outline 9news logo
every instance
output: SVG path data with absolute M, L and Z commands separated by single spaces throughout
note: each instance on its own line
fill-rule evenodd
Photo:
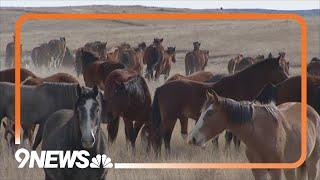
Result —
M 72 168 L 75 166 L 82 169 L 90 167 L 91 168 L 112 168 L 113 164 L 108 156 L 104 154 L 98 154 L 90 160 L 88 158 L 90 157 L 90 153 L 86 150 L 74 151 L 41 151 L 40 156 L 38 155 L 37 151 L 29 151 L 26 149 L 22 148 L 17 150 L 15 154 L 15 159 L 19 164 L 18 168 L 24 168 L 29 161 L 29 168 L 34 168 L 36 164 L 40 168 Z

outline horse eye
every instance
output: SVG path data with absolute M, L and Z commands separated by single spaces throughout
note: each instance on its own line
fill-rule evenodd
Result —
M 209 112 L 208 110 L 206 114 L 209 116 L 212 116 L 214 114 L 213 110 L 209 110 Z

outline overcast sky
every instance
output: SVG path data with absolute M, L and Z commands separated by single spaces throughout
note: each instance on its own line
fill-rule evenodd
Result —
M 301 10 L 316 9 L 320 9 L 320 0 L 255 0 L 141 0 L 137 1 L 119 0 L 110 1 L 106 0 L 45 0 L 0 0 L 0 7 L 50 7 L 69 6 L 92 5 L 138 5 L 158 7 L 188 8 L 195 9 L 214 9 L 222 7 L 225 9 L 253 9 L 257 8 L 262 9 L 291 10 Z

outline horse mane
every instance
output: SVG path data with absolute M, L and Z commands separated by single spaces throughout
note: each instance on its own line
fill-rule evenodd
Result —
M 144 92 L 149 92 L 145 90 L 147 86 L 147 85 L 144 80 L 140 75 L 135 75 L 135 76 L 129 79 L 125 84 L 125 89 L 128 94 L 130 97 L 134 97 L 136 98 L 135 101 L 139 101 L 144 102 L 148 95 Z
M 227 113 L 228 118 L 232 123 L 243 124 L 251 121 L 253 116 L 253 103 L 248 101 L 238 101 L 240 102 L 227 98 L 223 98 L 221 101 L 222 105 L 226 111 Z
M 215 75 L 214 75 L 208 80 L 204 82 L 208 83 L 213 83 L 217 82 L 227 76 L 229 75 L 226 74 L 217 74 Z
M 268 57 L 268 58 L 259 62 L 253 64 L 245 68 L 241 71 L 238 72 L 233 75 L 231 75 L 228 77 L 237 76 L 241 74 L 245 74 L 249 73 L 253 71 L 257 71 L 257 69 L 265 68 L 267 67 L 272 68 L 278 66 L 278 61 L 277 63 L 278 58 L 276 57 L 277 58 L 272 58 Z

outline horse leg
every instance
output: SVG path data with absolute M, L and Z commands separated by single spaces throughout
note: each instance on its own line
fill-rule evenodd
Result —
M 133 126 L 133 142 L 135 145 L 135 142 L 140 130 L 142 127 L 144 123 L 141 121 L 136 121 Z
M 186 140 L 188 135 L 188 118 L 184 117 L 180 117 L 179 120 L 180 120 L 181 130 L 181 135 L 183 140 Z
M 168 120 L 168 124 L 167 128 L 164 129 L 163 133 L 163 137 L 165 146 L 166 154 L 169 155 L 170 155 L 171 151 L 170 142 L 171 138 L 175 123 L 176 123 L 177 119 L 173 119 L 169 121 Z
M 296 180 L 296 169 L 285 169 L 284 172 L 285 176 L 287 180 Z
M 150 149 L 150 142 L 149 137 L 150 135 L 147 129 L 146 125 L 142 128 L 141 133 L 141 142 L 143 149 L 146 149 L 146 152 L 149 153 Z
M 273 170 L 269 170 L 269 174 L 271 175 L 271 180 L 280 180 L 281 178 L 281 174 L 282 170 L 280 169 L 271 169 Z
M 254 177 L 255 180 L 266 180 L 268 179 L 267 174 L 268 176 L 268 171 L 265 169 L 252 169 L 252 173 Z M 245 153 L 246 153 L 247 159 L 248 159 L 250 163 L 261 163 L 262 161 L 259 155 L 257 155 L 254 151 L 250 151 L 247 149 Z
M 297 168 L 297 179 L 302 180 L 306 180 L 307 176 L 307 169 L 306 162 L 304 162 L 301 166 Z
M 217 149 L 219 148 L 219 135 L 217 135 L 212 141 L 214 147 Z
M 108 140 L 111 144 L 112 143 L 114 142 L 116 138 L 118 133 L 119 123 L 119 117 L 115 117 L 117 118 L 113 118 L 107 126 L 108 134 Z
M 316 180 L 317 176 L 317 173 L 319 176 L 319 170 L 320 150 L 320 146 L 319 142 L 316 142 L 316 144 L 311 155 L 310 156 L 306 161 L 307 170 L 308 176 L 308 180 Z
M 240 145 L 241 141 L 235 136 L 233 134 L 233 141 L 235 148 L 239 153 L 240 150 Z
M 233 134 L 231 132 L 227 131 L 225 133 L 225 150 L 230 149 L 231 142 L 233 137 Z
M 134 150 L 135 148 L 135 144 L 133 138 L 134 140 L 134 135 L 133 122 L 130 120 L 126 118 L 122 118 L 124 119 L 125 127 L 125 132 L 127 144 L 129 140 L 130 141 L 132 149 Z

